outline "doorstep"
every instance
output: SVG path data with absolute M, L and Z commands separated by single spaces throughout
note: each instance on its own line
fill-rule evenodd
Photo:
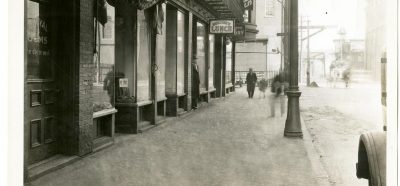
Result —
M 182 108 L 178 108 L 177 111 L 177 116 L 180 117 L 186 114 L 187 112 Z
M 159 115 L 157 116 L 156 117 L 156 124 L 158 125 L 163 123 L 166 122 L 166 117 L 164 116 Z
M 54 171 L 58 169 L 60 169 L 78 160 L 81 157 L 75 156 L 68 156 L 60 154 L 58 154 L 49 158 L 34 164 L 28 166 L 27 177 L 27 181 L 31 181 L 36 179 L 44 175 Z
M 96 152 L 101 150 L 114 144 L 114 138 L 112 137 L 107 136 L 103 136 L 103 137 L 98 138 L 94 140 L 93 141 L 93 145 L 94 147 L 93 152 Z
M 150 129 L 155 127 L 157 125 L 152 125 L 150 121 L 140 121 L 138 124 L 138 133 L 142 133 L 148 130 L 150 130 Z

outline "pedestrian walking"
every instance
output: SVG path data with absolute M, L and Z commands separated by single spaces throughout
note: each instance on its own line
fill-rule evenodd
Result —
M 250 99 L 252 99 L 254 94 L 255 86 L 257 81 L 257 77 L 255 73 L 253 72 L 252 68 L 249 68 L 249 72 L 246 77 L 247 89 L 248 95 Z
M 267 79 L 266 81 L 263 77 L 259 82 L 260 97 L 259 95 L 260 99 L 262 94 L 263 96 L 264 99 L 265 97 L 265 92 L 268 86 L 268 84 Z
M 199 87 L 200 83 L 199 77 L 198 66 L 196 62 L 196 57 L 192 64 L 192 107 L 193 109 L 197 109 L 197 105 L 200 93 Z
M 275 117 L 275 108 L 277 103 L 279 103 L 280 107 L 280 112 L 281 116 L 283 116 L 285 112 L 286 100 L 285 92 L 288 88 L 289 84 L 285 81 L 284 82 L 283 77 L 282 75 L 279 75 L 275 76 L 271 85 L 271 89 L 272 95 L 271 93 L 269 101 L 270 103 L 270 107 L 271 113 L 270 117 Z
M 343 71 L 342 76 L 344 77 L 342 77 L 345 83 L 346 88 L 348 88 L 350 80 L 351 70 L 350 68 L 345 68 L 347 69 Z

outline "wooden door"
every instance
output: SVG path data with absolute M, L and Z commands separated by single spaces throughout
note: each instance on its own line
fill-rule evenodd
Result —
M 57 94 L 58 96 L 57 82 L 55 78 L 55 63 L 53 49 L 55 47 L 53 39 L 54 37 L 51 12 L 51 4 L 47 1 L 35 1 L 27 0 L 26 19 L 26 52 L 27 59 L 25 63 L 25 103 L 24 124 L 26 129 L 25 134 L 28 151 L 28 165 L 40 161 L 57 153 Z

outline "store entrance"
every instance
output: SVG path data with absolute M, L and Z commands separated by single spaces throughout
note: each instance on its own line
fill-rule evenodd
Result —
M 26 147 L 28 152 L 28 165 L 35 163 L 51 156 L 57 153 L 57 112 L 57 96 L 59 92 L 57 88 L 57 82 L 55 78 L 55 61 L 52 55 L 53 36 L 51 21 L 51 4 L 46 1 L 35 2 L 33 1 L 27 1 L 27 28 L 26 32 L 27 42 L 27 58 L 25 66 L 25 88 L 24 95 L 25 99 L 24 126 L 25 130 L 24 134 L 27 143 Z

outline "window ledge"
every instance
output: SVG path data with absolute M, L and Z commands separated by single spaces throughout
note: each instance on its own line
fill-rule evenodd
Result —
M 96 118 L 112 114 L 116 113 L 118 111 L 114 108 L 109 108 L 111 109 L 107 109 L 96 112 L 93 113 L 93 118 Z

